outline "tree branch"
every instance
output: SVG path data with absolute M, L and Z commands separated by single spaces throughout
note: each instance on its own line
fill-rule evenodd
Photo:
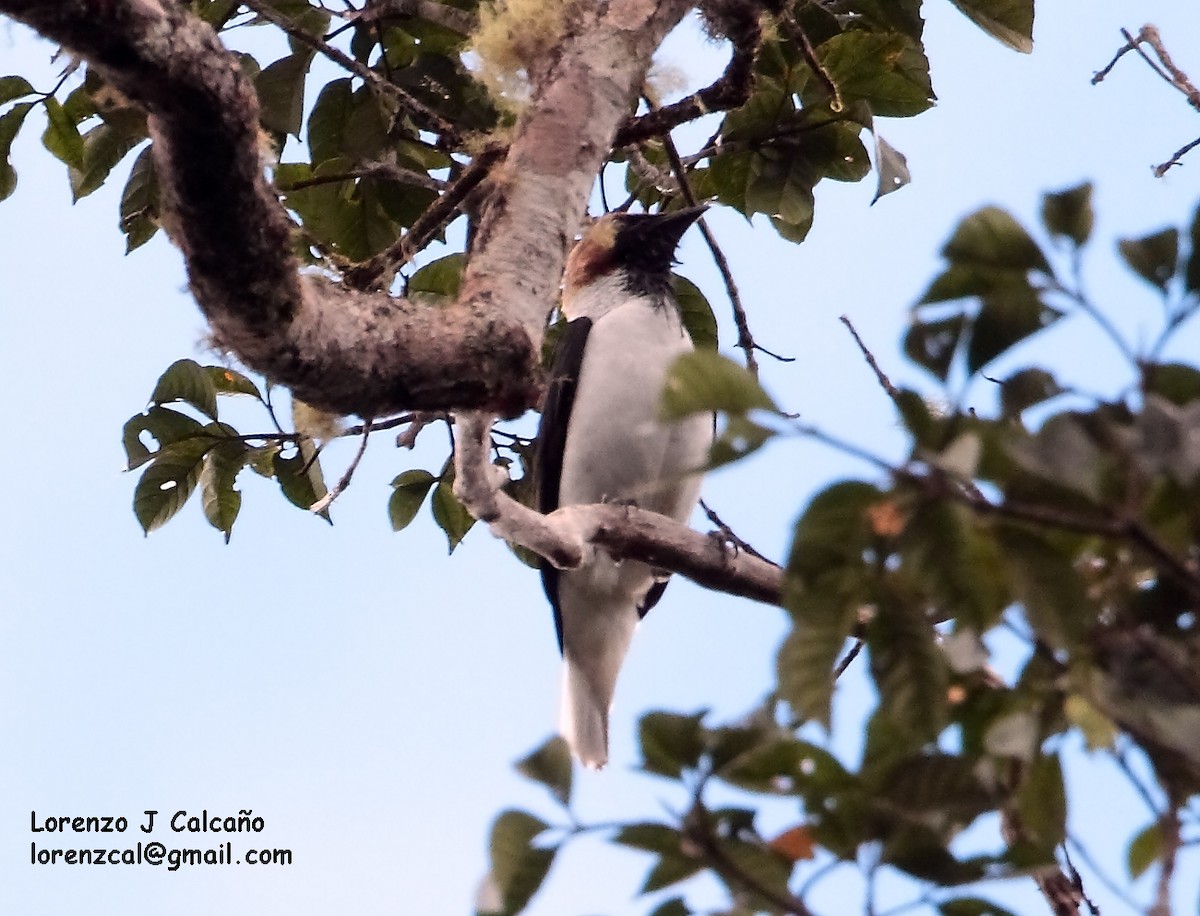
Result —
M 563 507 L 545 516 L 523 505 L 499 490 L 499 479 L 489 461 L 490 417 L 477 413 L 460 413 L 457 418 L 455 494 L 473 516 L 489 524 L 494 535 L 529 548 L 561 568 L 577 567 L 598 547 L 618 559 L 633 558 L 687 577 L 704 587 L 778 606 L 782 599 L 783 571 L 776 565 L 747 553 L 730 551 L 717 541 L 663 516 L 633 507 L 611 504 Z

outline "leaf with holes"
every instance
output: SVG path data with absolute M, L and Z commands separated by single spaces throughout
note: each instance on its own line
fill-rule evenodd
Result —
M 207 435 L 179 441 L 161 448 L 139 480 L 134 492 L 134 513 L 146 534 L 162 526 L 180 510 L 194 490 L 200 476 L 204 456 L 215 444 L 215 440 Z

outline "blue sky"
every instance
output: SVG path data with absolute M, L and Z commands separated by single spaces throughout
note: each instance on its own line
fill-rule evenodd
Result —
M 509 765 L 547 737 L 557 717 L 558 663 L 551 620 L 536 577 L 483 530 L 473 531 L 452 558 L 426 514 L 400 535 L 388 529 L 387 482 L 406 467 L 440 467 L 444 438 L 434 429 L 413 455 L 377 442 L 327 525 L 284 504 L 266 481 L 243 477 L 244 508 L 228 547 L 191 505 L 166 528 L 144 539 L 129 508 L 135 477 L 122 473 L 121 424 L 144 406 L 159 372 L 179 356 L 203 359 L 203 323 L 186 290 L 180 258 L 161 236 L 127 259 L 115 220 L 121 179 L 72 208 L 63 169 L 39 147 L 34 121 L 16 144 L 17 195 L 0 205 L 0 302 L 6 327 L 0 354 L 9 381 L 0 396 L 8 446 L 0 452 L 0 478 L 7 482 L 0 628 L 0 911 L 31 914 L 454 913 L 468 911 L 485 864 L 490 819 L 513 804 L 553 818 L 545 793 L 514 775 Z M 1033 227 L 1042 193 L 1094 179 L 1098 218 L 1087 277 L 1095 297 L 1134 340 L 1148 338 L 1158 317 L 1141 284 L 1113 266 L 1116 239 L 1184 222 L 1200 199 L 1200 154 L 1159 180 L 1149 168 L 1200 133 L 1200 118 L 1132 56 L 1101 86 L 1088 83 L 1121 43 L 1119 28 L 1156 22 L 1180 64 L 1200 78 L 1200 7 L 1178 0 L 1042 0 L 1032 56 L 1017 55 L 984 36 L 945 1 L 925 4 L 937 108 L 909 121 L 884 122 L 879 130 L 908 157 L 914 184 L 870 207 L 871 184 L 821 186 L 814 231 L 798 248 L 728 212 L 710 219 L 733 264 L 760 343 L 797 361 L 764 366 L 764 380 L 779 402 L 814 424 L 887 455 L 903 446 L 891 409 L 837 318 L 848 314 L 896 380 L 919 380 L 897 351 L 908 308 L 937 269 L 937 251 L 961 215 L 998 202 Z M 617 692 L 611 770 L 577 776 L 578 816 L 589 822 L 655 817 L 686 802 L 666 784 L 633 774 L 635 717 L 644 709 L 713 710 L 716 720 L 739 715 L 768 689 L 768 662 L 786 629 L 781 611 L 703 591 L 679 580 L 639 632 Z M 232 814 L 248 807 L 266 822 L 261 845 L 293 849 L 293 866 L 180 869 L 35 867 L 28 863 L 29 815 L 123 815 L 136 822 L 145 808 Z M 825 483 L 868 470 L 811 442 L 781 442 L 707 480 L 704 496 L 744 538 L 780 557 L 799 509 Z M 585 839 L 562 854 L 532 914 L 638 914 L 653 907 L 632 897 L 651 860 Z M 1076 826 L 1110 874 L 1122 880 L 1125 839 L 1149 817 L 1099 760 L 1071 755 Z M 1010 366 L 1052 357 L 1081 388 L 1114 392 L 1126 381 L 1107 342 L 1083 321 L 1070 319 L 1029 347 Z M 0 25 L 0 71 L 35 74 L 39 88 L 53 84 L 48 48 L 18 28 Z M 672 40 L 662 57 L 700 84 L 723 59 L 689 30 Z M 694 232 L 681 249 L 682 271 L 705 288 L 722 319 L 722 343 L 732 349 L 719 280 Z M 866 700 L 859 669 L 840 690 L 834 746 L 851 755 L 858 743 L 852 715 Z M 833 914 L 858 892 L 848 874 L 823 884 L 812 905 Z M 1195 856 L 1183 859 L 1175 890 L 1180 914 L 1195 907 L 1200 876 Z M 1032 886 L 1021 882 L 992 894 L 1019 912 L 1041 912 Z M 1086 885 L 1107 916 L 1129 911 L 1093 878 Z M 345 442 L 327 452 L 330 477 L 353 455 Z M 763 824 L 768 831 L 794 822 L 795 813 L 773 808 Z M 1180 346 L 1194 358 L 1200 334 L 1194 327 Z M 694 899 L 712 902 L 711 887 L 700 882 Z

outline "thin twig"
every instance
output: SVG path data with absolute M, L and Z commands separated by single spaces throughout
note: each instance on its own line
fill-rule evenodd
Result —
M 744 351 L 747 369 L 757 378 L 759 368 L 755 354 L 756 345 L 749 328 L 747 316 L 739 292 L 726 256 L 702 217 L 698 225 L 723 280 L 733 311 L 733 315 L 738 334 L 737 346 Z M 670 163 L 685 199 L 690 206 L 697 206 L 697 200 L 692 191 L 677 149 L 669 133 L 663 133 L 661 138 Z
M 837 114 L 844 110 L 844 104 L 838 87 L 828 72 L 817 58 L 816 52 L 805 31 L 790 13 L 784 19 L 785 24 L 799 44 L 806 63 L 830 95 L 829 109 Z
M 723 539 L 738 549 L 747 553 L 774 566 L 779 567 L 779 564 L 765 556 L 734 532 L 706 502 L 702 499 L 699 504 L 709 521 L 717 527 Z
M 1153 170 L 1155 177 L 1161 178 L 1172 167 L 1179 164 L 1182 157 L 1191 150 L 1200 145 L 1200 137 L 1180 147 L 1167 161 L 1154 167 Z
M 878 382 L 897 408 L 901 410 L 900 397 L 900 392 L 882 370 L 873 354 L 866 345 L 849 318 L 844 314 L 839 317 L 839 321 L 848 329 L 864 358 L 874 373 Z
M 1095 862 L 1090 853 L 1077 838 L 1069 834 L 1066 838 L 1065 845 L 1070 847 L 1081 861 L 1107 890 L 1134 911 L 1140 910 L 1140 905 L 1129 895 L 1126 889 L 1109 877 L 1106 869 Z
M 363 426 L 363 432 L 358 450 L 337 484 L 320 499 L 309 507 L 309 510 L 315 514 L 319 514 L 327 510 L 330 504 L 341 495 L 349 485 L 355 472 L 365 453 L 368 443 L 372 424 L 370 418 L 365 418 Z
M 493 145 L 481 151 L 471 163 L 414 222 L 407 232 L 387 249 L 366 261 L 347 270 L 345 275 L 347 282 L 358 288 L 368 288 L 374 285 L 384 274 L 397 269 L 407 263 L 448 223 L 459 213 L 460 206 L 471 192 L 486 178 L 491 169 L 506 154 L 506 147 Z
M 406 91 L 382 78 L 376 72 L 320 38 L 309 34 L 287 17 L 280 14 L 260 0 L 239 0 L 242 4 L 264 19 L 268 20 L 299 41 L 307 45 L 365 81 L 374 88 L 392 97 L 403 107 L 426 120 L 428 129 L 444 136 L 456 145 L 461 144 L 461 137 L 452 124 Z
M 1165 814 L 1165 810 L 1154 798 L 1146 786 L 1133 770 L 1125 755 L 1124 749 L 1114 748 L 1109 751 L 1114 761 L 1143 800 L 1153 815 L 1160 820 Z

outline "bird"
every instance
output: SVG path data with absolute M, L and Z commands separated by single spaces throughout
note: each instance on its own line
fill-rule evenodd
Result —
M 536 505 L 545 514 L 561 507 L 609 502 L 633 505 L 686 523 L 698 500 L 702 473 L 713 438 L 712 415 L 698 414 L 674 422 L 662 419 L 660 400 L 672 361 L 694 349 L 671 286 L 671 269 L 680 238 L 706 208 L 691 207 L 661 214 L 609 213 L 587 228 L 566 259 L 560 310 L 567 321 L 555 348 L 535 447 Z M 608 760 L 608 719 L 617 677 L 638 622 L 659 601 L 666 586 L 666 575 L 639 561 L 617 559 L 598 548 L 577 568 L 560 570 L 544 559 L 540 564 L 542 583 L 553 612 L 564 671 L 559 729 L 575 757 L 588 768 L 601 769 Z

